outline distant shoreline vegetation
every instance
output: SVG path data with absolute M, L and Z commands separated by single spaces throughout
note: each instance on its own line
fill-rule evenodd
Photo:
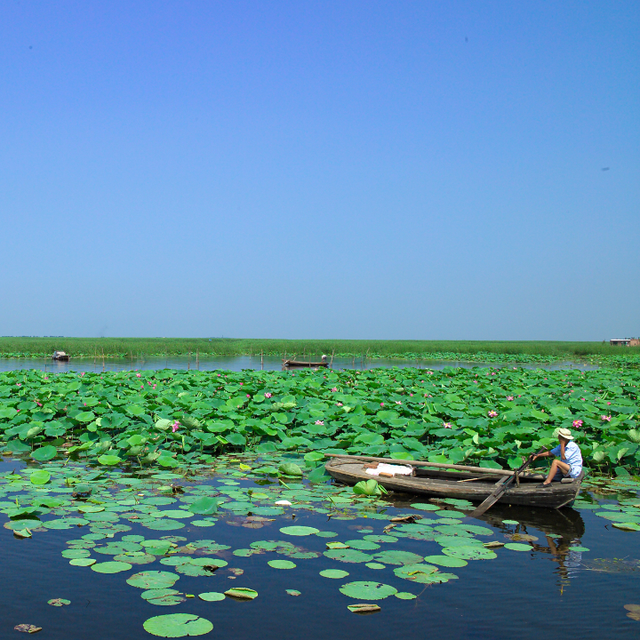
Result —
M 602 342 L 526 341 L 443 341 L 421 340 L 300 340 L 209 338 L 82 338 L 60 337 L 0 337 L 0 358 L 34 358 L 49 357 L 57 350 L 63 350 L 75 358 L 135 358 L 143 356 L 179 356 L 198 353 L 201 357 L 212 356 L 254 356 L 258 355 L 314 358 L 321 355 L 375 359 L 381 358 L 423 361 L 456 361 L 496 363 L 539 363 L 569 360 L 616 364 L 640 364 L 640 348 L 615 346 Z

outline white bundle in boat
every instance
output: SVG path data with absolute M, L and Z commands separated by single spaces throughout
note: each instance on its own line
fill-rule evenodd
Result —
M 407 465 L 398 465 L 383 463 L 379 463 L 375 468 L 367 468 L 366 473 L 373 476 L 381 476 L 392 477 L 398 475 L 405 475 L 410 476 L 414 474 L 414 467 Z

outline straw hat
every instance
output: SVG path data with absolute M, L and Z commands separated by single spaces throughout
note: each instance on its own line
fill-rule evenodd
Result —
M 567 440 L 572 440 L 575 438 L 574 437 L 569 429 L 561 428 L 557 430 L 557 436 L 563 438 Z

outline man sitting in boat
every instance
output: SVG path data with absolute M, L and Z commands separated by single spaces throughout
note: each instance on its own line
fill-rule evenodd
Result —
M 558 482 L 563 477 L 577 478 L 581 474 L 583 461 L 581 453 L 577 444 L 573 441 L 574 437 L 569 429 L 560 428 L 557 433 L 560 444 L 552 450 L 534 455 L 533 461 L 540 457 L 560 456 L 560 460 L 556 457 L 552 462 L 548 476 L 540 486 L 545 487 L 549 486 L 552 481 L 556 479 L 556 474 Z

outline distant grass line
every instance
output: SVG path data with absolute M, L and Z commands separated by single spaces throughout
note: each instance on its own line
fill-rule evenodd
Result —
M 167 356 L 193 354 L 224 356 L 257 355 L 261 353 L 272 356 L 303 357 L 313 358 L 322 354 L 350 357 L 424 359 L 487 361 L 516 361 L 550 361 L 567 359 L 629 361 L 640 359 L 640 349 L 615 346 L 600 342 L 518 341 L 340 340 L 301 340 L 204 338 L 78 338 L 0 337 L 0 357 L 50 357 L 54 350 L 63 350 L 75 357 L 132 357 L 162 355 Z

